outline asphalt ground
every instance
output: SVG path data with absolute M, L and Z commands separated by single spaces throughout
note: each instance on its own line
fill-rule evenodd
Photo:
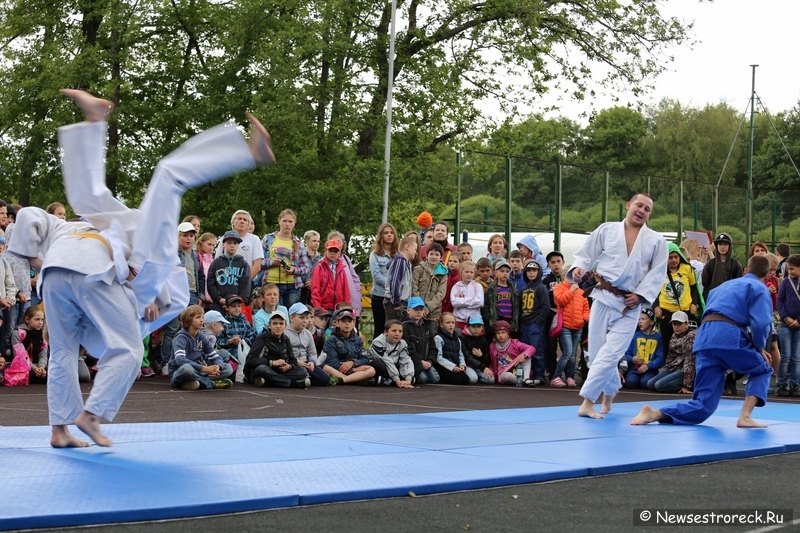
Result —
M 232 532 L 277 531 L 419 532 L 424 531 L 728 531 L 800 531 L 800 491 L 793 482 L 800 469 L 800 453 L 785 454 L 631 473 L 425 496 L 384 499 L 300 507 L 188 519 L 76 528 L 82 531 L 121 533 L 134 532 L 160 533 L 217 531 L 227 529 Z M 166 378 L 153 377 L 135 383 L 114 423 L 145 423 L 202 420 L 408 413 L 569 405 L 579 406 L 578 391 L 540 387 L 534 389 L 479 385 L 465 387 L 430 385 L 406 391 L 390 387 L 343 386 L 307 389 L 260 389 L 247 385 L 236 385 L 231 390 L 185 391 L 170 387 Z M 761 526 L 634 526 L 633 512 L 644 507 L 664 509 L 792 509 L 799 523 L 776 529 L 765 529 Z M 47 425 L 46 390 L 44 384 L 0 389 L 0 426 Z M 616 402 L 682 399 L 686 396 L 622 390 Z M 800 398 L 770 398 L 773 402 L 800 403 Z M 648 453 L 631 442 L 631 453 Z M 169 495 L 151 494 L 142 498 L 165 498 Z M 83 384 L 86 394 L 92 384 Z

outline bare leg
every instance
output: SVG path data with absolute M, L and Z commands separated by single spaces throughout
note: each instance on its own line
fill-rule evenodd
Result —
M 266 165 L 275 163 L 276 159 L 272 150 L 271 141 L 271 137 L 262 124 L 250 113 L 246 114 L 251 123 L 251 138 L 249 144 L 254 159 L 258 165 Z
M 659 410 L 653 410 L 649 405 L 645 405 L 641 410 L 631 421 L 631 425 L 643 425 L 654 422 L 661 421 L 666 421 L 669 419 Z
M 87 92 L 79 90 L 69 89 L 61 89 L 60 92 L 73 100 L 84 113 L 88 122 L 96 122 L 105 121 L 107 117 L 110 113 L 114 106 L 112 102 L 95 97 Z
M 596 412 L 593 406 L 593 402 L 587 399 L 584 399 L 583 402 L 578 411 L 578 415 L 581 417 L 584 417 L 596 419 L 604 419 L 604 416 Z
M 611 411 L 612 403 L 617 393 L 609 395 L 604 393 L 602 403 L 601 414 L 607 414 Z
M 745 401 L 742 407 L 737 423 L 737 427 L 742 428 L 765 428 L 768 426 L 757 422 L 750 417 L 757 402 L 757 397 L 753 396 L 746 396 Z
M 54 425 L 52 428 L 52 434 L 50 443 L 52 447 L 57 448 L 80 447 L 89 447 L 90 445 L 88 442 L 82 441 L 71 435 L 66 425 Z
M 96 415 L 84 410 L 75 421 L 75 425 L 92 439 L 98 446 L 108 447 L 112 444 L 111 440 L 103 434 L 100 428 L 100 418 Z
M 344 377 L 343 380 L 345 384 L 361 382 L 375 376 L 375 372 L 374 368 L 370 368 L 366 370 L 360 370 L 352 373 Z

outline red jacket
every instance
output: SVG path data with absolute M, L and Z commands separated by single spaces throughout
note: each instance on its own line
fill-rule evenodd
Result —
M 323 258 L 314 268 L 312 273 L 311 294 L 312 307 L 321 307 L 332 312 L 338 303 L 344 302 L 351 303 L 349 279 L 345 263 L 341 258 L 337 262 L 335 279 L 331 269 L 331 265 L 327 258 Z
M 450 293 L 453 286 L 460 281 L 460 274 L 458 270 L 454 271 L 449 271 L 445 295 L 442 301 L 441 313 L 452 313 L 454 309 L 450 297 Z
M 555 302 L 559 310 L 563 310 L 563 327 L 573 330 L 580 330 L 589 319 L 589 305 L 582 289 L 572 290 L 572 285 L 569 281 L 565 280 L 563 282 L 555 286 L 553 293 Z

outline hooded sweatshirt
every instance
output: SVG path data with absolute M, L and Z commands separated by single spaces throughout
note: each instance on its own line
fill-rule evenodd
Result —
M 217 302 L 222 298 L 226 298 L 235 294 L 240 296 L 245 300 L 245 304 L 249 303 L 251 292 L 251 267 L 243 257 L 237 254 L 230 258 L 224 253 L 213 261 L 207 274 L 207 290 L 213 301 Z
M 412 295 L 422 298 L 429 310 L 428 320 L 436 320 L 440 315 L 442 311 L 442 304 L 446 291 L 448 283 L 448 269 L 440 261 L 433 269 L 426 260 L 413 269 Z
M 695 304 L 698 310 L 698 314 L 702 314 L 703 300 L 698 291 L 696 277 L 694 269 L 675 243 L 668 243 L 668 250 L 670 254 L 675 253 L 679 254 L 680 262 L 676 272 L 668 271 L 665 276 L 665 280 L 653 307 L 659 307 L 666 311 L 673 313 L 681 310 L 689 312 L 691 304 Z
M 708 261 L 703 269 L 702 275 L 703 297 L 706 300 L 710 291 L 723 283 L 732 279 L 742 278 L 743 274 L 743 268 L 741 264 L 731 256 L 733 247 L 731 244 L 727 254 L 721 254 L 717 252 L 716 256 Z
M 406 380 L 410 380 L 414 378 L 414 364 L 409 355 L 408 345 L 405 340 L 401 339 L 398 343 L 394 344 L 390 343 L 385 334 L 381 334 L 373 340 L 370 349 L 370 356 L 374 358 L 379 358 L 384 362 L 391 381 L 395 382 L 402 379 Z
M 526 263 L 528 259 L 533 259 L 538 262 L 542 270 L 542 277 L 547 275 L 551 272 L 546 259 L 541 253 L 538 243 L 533 235 L 527 235 L 515 244 L 518 248 L 520 244 L 525 246 L 532 251 L 532 257 L 524 257 Z
M 542 282 L 542 270 L 538 269 L 538 274 L 534 280 L 529 280 L 525 277 L 525 284 L 523 290 L 519 293 L 520 309 L 520 317 L 521 323 L 526 324 L 534 323 L 541 328 L 544 327 L 550 308 L 549 292 Z M 528 260 L 525 265 L 529 264 L 534 260 Z M 523 267 L 523 277 L 525 273 L 525 269 Z

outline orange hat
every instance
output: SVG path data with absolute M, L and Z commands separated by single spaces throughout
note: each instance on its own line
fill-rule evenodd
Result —
M 343 250 L 342 249 L 342 242 L 336 239 L 331 239 L 326 242 L 325 247 L 326 250 L 331 249 L 335 249 L 339 251 Z
M 424 229 L 430 227 L 433 223 L 433 219 L 431 214 L 424 210 L 417 218 L 417 223 L 419 227 Z

